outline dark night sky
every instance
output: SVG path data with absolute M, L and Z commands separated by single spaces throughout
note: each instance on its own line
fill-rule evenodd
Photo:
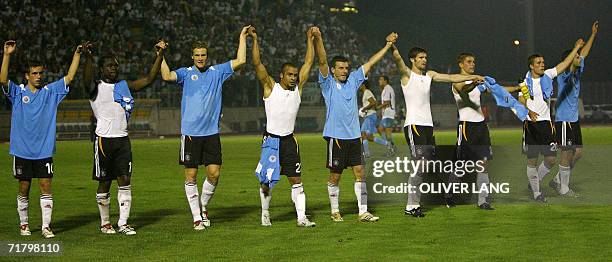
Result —
M 429 54 L 429 64 L 434 69 L 444 71 L 450 66 L 455 70 L 455 58 L 458 53 L 465 51 L 477 54 L 477 71 L 481 74 L 489 74 L 499 79 L 510 80 L 518 79 L 527 71 L 526 62 L 527 55 L 526 38 L 526 25 L 524 8 L 521 0 L 440 0 L 424 1 L 356 0 L 356 4 L 360 11 L 357 15 L 344 16 L 357 32 L 374 37 L 367 43 L 373 51 L 383 44 L 385 35 L 391 31 L 396 31 L 400 35 L 398 46 L 405 57 L 409 48 L 416 45 L 426 48 Z M 577 38 L 582 37 L 586 42 L 591 32 L 591 26 L 594 20 L 600 20 L 599 33 L 586 63 L 585 77 L 591 80 L 612 80 L 612 61 L 608 61 L 612 52 L 612 8 L 612 1 L 608 0 L 595 1 L 563 0 L 534 0 L 535 32 L 535 52 L 544 55 L 548 68 L 557 64 L 563 51 L 572 48 Z M 515 39 L 521 39 L 520 51 L 511 43 Z

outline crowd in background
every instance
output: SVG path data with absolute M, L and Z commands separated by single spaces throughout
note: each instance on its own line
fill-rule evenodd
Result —
M 262 59 L 271 74 L 276 78 L 281 65 L 286 62 L 301 64 L 305 53 L 306 33 L 309 26 L 316 25 L 322 30 L 329 60 L 334 55 L 346 55 L 355 67 L 365 61 L 377 50 L 366 50 L 366 37 L 359 35 L 325 6 L 316 0 L 298 1 L 220 0 L 197 1 L 193 0 L 168 1 L 156 0 L 102 0 L 25 1 L 7 0 L 0 12 L 0 37 L 3 41 L 15 39 L 19 47 L 11 62 L 9 77 L 17 82 L 25 83 L 23 73 L 28 59 L 43 61 L 47 67 L 46 76 L 49 81 L 59 78 L 66 72 L 76 45 L 82 41 L 89 40 L 94 42 L 94 52 L 96 56 L 112 53 L 117 56 L 120 66 L 120 75 L 130 80 L 147 73 L 153 61 L 154 45 L 160 37 L 171 44 L 165 56 L 171 69 L 192 65 L 191 54 L 191 44 L 198 39 L 208 44 L 209 64 L 221 63 L 236 57 L 239 31 L 244 25 L 251 24 L 257 27 L 260 44 Z M 248 64 L 226 84 L 224 92 L 232 95 L 224 97 L 224 104 L 230 106 L 252 105 L 259 97 L 253 68 Z M 178 105 L 177 90 L 173 84 L 157 80 L 154 85 L 137 96 L 150 98 L 173 99 L 172 105 Z M 394 67 L 390 58 L 386 58 L 374 69 L 373 74 L 391 71 Z M 68 99 L 83 99 L 88 97 L 83 89 L 74 88 Z M 311 81 L 316 81 L 316 68 L 312 69 Z M 72 87 L 80 86 L 78 76 Z

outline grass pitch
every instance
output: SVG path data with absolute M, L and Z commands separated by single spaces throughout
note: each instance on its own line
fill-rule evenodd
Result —
M 352 174 L 346 170 L 341 182 L 340 206 L 345 219 L 344 223 L 333 223 L 329 218 L 329 205 L 326 186 L 328 172 L 325 166 L 325 143 L 320 134 L 297 134 L 301 149 L 303 182 L 307 196 L 307 213 L 318 226 L 314 228 L 297 228 L 289 184 L 285 178 L 274 188 L 270 211 L 273 227 L 260 227 L 260 203 L 254 169 L 258 161 L 260 136 L 222 136 L 223 164 L 220 183 L 208 209 L 213 227 L 198 233 L 191 228 L 191 217 L 183 189 L 184 172 L 178 164 L 179 138 L 132 140 L 134 162 L 132 179 L 133 203 L 130 221 L 137 231 L 137 236 L 104 235 L 99 232 L 99 215 L 95 199 L 97 183 L 91 179 L 92 162 L 91 143 L 84 141 L 59 141 L 54 159 L 55 175 L 53 183 L 54 205 L 52 227 L 64 251 L 60 257 L 36 257 L 27 259 L 88 260 L 100 259 L 119 260 L 179 260 L 183 261 L 228 259 L 241 260 L 430 260 L 609 260 L 611 253 L 608 242 L 612 234 L 612 202 L 609 191 L 612 185 L 612 179 L 607 164 L 612 153 L 612 127 L 582 127 L 585 146 L 584 157 L 573 172 L 572 182 L 584 196 L 578 201 L 551 196 L 548 206 L 528 201 L 527 180 L 524 170 L 525 160 L 520 154 L 521 132 L 517 129 L 493 129 L 491 134 L 494 145 L 517 150 L 495 156 L 495 164 L 511 170 L 512 194 L 492 204 L 497 210 L 489 212 L 479 210 L 471 203 L 451 209 L 437 205 L 426 205 L 427 217 L 419 219 L 403 216 L 404 204 L 370 205 L 371 211 L 382 218 L 379 222 L 369 224 L 357 222 L 357 211 Z M 19 237 L 16 203 L 17 184 L 11 172 L 12 158 L 8 154 L 8 144 L 0 144 L 0 151 L 5 153 L 0 159 L 0 221 L 0 241 L 44 241 L 40 235 L 39 191 L 34 180 L 30 196 L 30 225 L 33 235 L 29 237 Z M 437 143 L 450 145 L 455 143 L 455 131 L 436 132 Z M 119 217 L 115 185 L 111 191 L 111 219 L 114 224 Z M 406 148 L 403 134 L 396 133 L 394 139 L 400 148 Z M 24 261 L 19 257 L 0 257 L 0 260 Z M 201 187 L 202 177 L 201 172 L 198 183 Z M 493 183 L 496 175 L 491 173 Z

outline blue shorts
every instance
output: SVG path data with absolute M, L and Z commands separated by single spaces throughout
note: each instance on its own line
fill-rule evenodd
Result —
M 377 133 L 377 127 L 376 129 L 377 123 L 377 116 L 376 114 L 372 114 L 370 115 L 365 117 L 361 126 L 361 132 L 364 132 L 368 134 L 373 134 Z
M 383 118 L 380 123 L 381 126 L 385 128 L 393 128 L 395 126 L 394 119 L 390 118 Z

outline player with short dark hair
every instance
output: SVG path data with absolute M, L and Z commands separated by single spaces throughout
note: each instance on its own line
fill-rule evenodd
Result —
M 359 110 L 359 114 L 362 118 L 361 131 L 361 135 L 363 150 L 363 154 L 365 158 L 370 158 L 369 142 L 372 141 L 383 146 L 387 147 L 387 151 L 386 155 L 391 155 L 392 146 L 386 139 L 379 137 L 374 137 L 374 134 L 377 133 L 378 116 L 376 111 L 378 103 L 371 89 L 370 88 L 369 81 L 365 80 L 358 89 L 362 96 L 362 106 Z
M 552 188 L 553 186 L 560 195 L 577 197 L 578 195 L 569 185 L 571 171 L 575 166 L 576 162 L 581 158 L 582 152 L 582 137 L 578 111 L 579 95 L 581 86 L 580 81 L 584 68 L 584 61 L 589 54 L 594 40 L 598 31 L 598 21 L 595 21 L 592 26 L 592 33 L 586 43 L 574 57 L 569 68 L 559 73 L 556 80 L 558 88 L 557 96 L 555 122 L 556 140 L 560 150 L 559 172 L 549 184 Z M 571 50 L 565 51 L 562 57 L 567 57 L 571 52 Z
M 376 108 L 382 110 L 382 115 L 380 123 L 381 131 L 380 130 L 381 135 L 385 140 L 389 142 L 388 155 L 392 155 L 396 152 L 396 147 L 394 144 L 392 136 L 393 130 L 395 126 L 396 107 L 395 98 L 395 93 L 393 88 L 390 84 L 390 80 L 388 76 L 384 75 L 378 76 L 378 87 L 382 89 L 381 96 L 381 102 Z
M 332 63 L 329 67 L 320 30 L 315 30 L 313 34 L 317 40 L 315 46 L 319 62 L 319 84 L 326 104 L 327 112 L 323 135 L 327 143 L 327 166 L 330 171 L 330 177 L 328 183 L 328 191 L 331 207 L 331 217 L 334 222 L 344 221 L 339 209 L 339 180 L 344 168 L 351 168 L 355 176 L 354 188 L 359 210 L 359 221 L 370 222 L 378 221 L 379 217 L 372 215 L 367 208 L 367 195 L 366 178 L 363 168 L 362 149 L 360 139 L 360 134 L 357 103 L 357 91 L 360 85 L 365 81 L 370 70 L 385 54 L 397 38 L 397 34 L 393 32 L 386 37 L 386 45 L 374 55 L 364 64 L 356 70 L 349 73 L 350 66 L 348 61 L 345 57 L 337 56 L 332 59 Z
M 489 179 L 487 164 L 492 158 L 491 140 L 487 123 L 481 107 L 481 94 L 486 93 L 491 93 L 496 97 L 496 92 L 489 89 L 479 88 L 485 86 L 474 81 L 466 81 L 452 84 L 452 92 L 455 99 L 459 115 L 457 129 L 457 159 L 462 160 L 477 161 L 481 161 L 483 169 L 477 172 L 476 179 L 476 183 L 479 190 L 477 205 L 481 210 L 493 210 L 488 197 Z M 472 75 L 475 73 L 476 61 L 476 56 L 472 53 L 461 53 L 457 59 L 458 66 L 460 70 L 460 75 Z M 510 97 L 510 93 L 521 89 L 519 86 L 499 86 L 504 89 L 503 93 L 509 96 L 502 100 L 516 100 Z M 452 194 L 445 194 L 445 201 L 448 208 L 455 206 Z M 449 183 L 458 183 L 460 179 L 455 174 L 449 174 Z M 530 117 L 536 117 L 534 114 Z M 525 108 L 521 104 L 520 107 Z
M 221 112 L 222 88 L 223 83 L 233 74 L 234 70 L 246 63 L 246 39 L 250 25 L 242 28 L 239 38 L 239 42 L 236 59 L 231 60 L 221 64 L 206 66 L 208 55 L 208 49 L 203 43 L 197 42 L 192 50 L 193 66 L 180 68 L 171 72 L 164 58 L 162 62 L 161 69 L 162 80 L 175 82 L 183 89 L 181 104 L 181 143 L 179 157 L 179 164 L 184 166 L 185 182 L 185 192 L 193 218 L 193 229 L 202 230 L 210 225 L 207 206 L 217 187 L 222 163 L 222 156 L 220 138 L 219 134 L 220 130 L 219 124 Z M 199 165 L 205 165 L 207 172 L 207 176 L 203 183 L 201 199 L 199 196 L 197 182 L 197 174 Z
M 263 98 L 265 105 L 266 119 L 266 130 L 263 135 L 261 157 L 256 169 L 256 174 L 260 182 L 260 196 L 262 208 L 261 221 L 262 226 L 271 226 L 269 207 L 271 199 L 271 189 L 278 181 L 281 175 L 285 175 L 291 185 L 291 198 L 294 204 L 297 216 L 297 227 L 314 227 L 315 223 L 310 221 L 305 215 L 306 205 L 306 197 L 301 179 L 302 167 L 298 143 L 294 135 L 294 127 L 301 100 L 302 89 L 307 82 L 314 56 L 313 37 L 312 32 L 316 27 L 309 28 L 307 32 L 306 51 L 304 63 L 300 69 L 293 63 L 285 63 L 281 66 L 281 70 L 278 83 L 270 76 L 261 60 L 257 35 L 255 28 L 251 27 L 248 31 L 253 40 L 252 57 L 257 77 L 263 88 Z
M 406 118 L 404 126 L 404 132 L 407 143 L 410 146 L 412 159 L 421 161 L 432 160 L 435 154 L 435 138 L 433 132 L 433 123 L 430 104 L 430 90 L 432 81 L 440 82 L 455 83 L 467 81 L 477 81 L 481 82 L 484 80 L 482 76 L 475 75 L 443 74 L 427 69 L 427 51 L 419 47 L 414 47 L 409 50 L 410 68 L 405 64 L 397 48 L 393 45 L 393 57 L 401 73 L 401 84 L 404 95 L 406 108 Z M 421 217 L 425 216 L 421 208 L 420 203 L 421 192 L 418 189 L 423 179 L 423 170 L 419 169 L 414 176 L 410 176 L 408 180 L 409 186 L 418 190 L 409 190 L 407 203 L 404 214 L 416 217 Z
M 95 137 L 93 142 L 93 160 L 92 179 L 98 181 L 98 187 L 96 195 L 96 201 L 99 209 L 101 221 L 100 232 L 107 234 L 117 233 L 110 222 L 110 188 L 113 180 L 117 180 L 118 190 L 117 198 L 119 207 L 118 232 L 127 235 L 135 235 L 136 231 L 127 223 L 132 203 L 131 179 L 132 171 L 132 155 L 131 144 L 128 134 L 128 122 L 134 106 L 134 100 L 130 91 L 138 91 L 151 84 L 159 73 L 163 51 L 166 47 L 165 41 L 161 41 L 156 44 L 156 59 L 147 75 L 136 80 L 119 80 L 118 75 L 119 64 L 115 56 L 108 54 L 101 57 L 98 61 L 98 75 L 94 76 L 93 57 L 88 46 L 85 46 L 86 59 L 83 74 L 83 87 L 90 92 L 90 102 L 96 121 Z
M 53 205 L 51 186 L 53 174 L 53 156 L 55 149 L 57 108 L 60 102 L 65 98 L 69 91 L 69 85 L 74 78 L 78 68 L 83 45 L 77 46 L 72 58 L 71 64 L 65 77 L 44 85 L 45 66 L 40 62 L 29 61 L 25 76 L 27 80 L 27 85 L 19 85 L 8 79 L 8 72 L 11 56 L 17 47 L 14 40 L 5 41 L 2 65 L 0 71 L 0 83 L 3 92 L 12 104 L 11 128 L 10 137 L 10 153 L 13 157 L 13 176 L 19 180 L 19 191 L 17 197 L 17 209 L 20 220 L 20 235 L 31 235 L 28 219 L 29 195 L 32 178 L 38 178 L 41 193 L 40 200 L 42 215 L 42 235 L 46 238 L 51 238 L 55 236 L 50 227 Z
M 529 182 L 529 187 L 532 191 L 534 200 L 541 202 L 546 202 L 546 198 L 542 193 L 540 189 L 540 183 L 550 171 L 556 161 L 557 147 L 555 140 L 555 130 L 551 118 L 548 100 L 553 96 L 553 79 L 558 76 L 558 73 L 566 70 L 571 64 L 578 51 L 584 44 L 583 39 L 578 39 L 573 49 L 564 60 L 554 67 L 545 70 L 544 56 L 535 54 L 528 57 L 528 64 L 529 70 L 526 74 L 525 78 L 525 82 L 528 88 L 528 100 L 523 95 L 519 95 L 519 100 L 525 103 L 528 108 L 538 114 L 536 121 L 524 121 L 522 142 L 523 146 L 523 152 L 526 156 L 527 160 L 527 164 L 526 171 Z M 539 154 L 543 155 L 544 159 L 539 166 L 537 165 Z

